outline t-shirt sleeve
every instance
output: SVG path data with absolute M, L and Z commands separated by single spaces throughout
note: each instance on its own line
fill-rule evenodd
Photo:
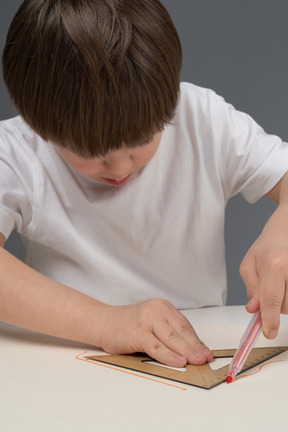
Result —
M 225 102 L 223 98 L 214 94 L 215 98 L 215 127 L 217 131 L 217 138 L 219 149 L 219 154 L 223 185 L 224 192 L 227 199 L 239 193 L 249 202 L 252 203 L 256 201 L 271 190 L 288 170 L 288 144 L 284 142 L 277 136 L 268 134 L 248 115 L 237 110 L 231 105 Z
M 32 208 L 35 195 L 31 181 L 34 169 L 31 163 L 29 171 L 25 168 L 26 164 L 16 152 L 16 149 L 11 148 L 10 144 L 5 145 L 2 140 L 0 148 L 0 231 L 7 239 L 14 228 L 19 232 L 25 234 L 27 228 L 31 223 L 33 216 Z

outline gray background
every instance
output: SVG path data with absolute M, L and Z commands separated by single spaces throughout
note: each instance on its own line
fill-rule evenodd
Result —
M 287 21 L 288 13 L 288 0 L 162 0 L 164 5 L 170 13 L 178 30 L 183 46 L 184 57 L 182 79 L 204 87 L 211 88 L 240 110 L 247 112 L 270 133 L 280 135 L 284 141 L 288 141 L 288 62 L 287 53 L 288 31 Z M 252 206 L 238 196 L 230 200 L 226 213 L 226 249 L 228 284 L 228 297 L 227 304 L 244 304 L 247 298 L 245 288 L 238 272 L 239 265 L 247 250 L 260 233 L 267 219 L 276 206 L 265 197 Z M 22 1 L 18 0 L 10 0 L 5 7 L 2 1 L 0 19 L 0 44 L 2 49 L 10 21 Z M 0 79 L 0 120 L 15 114 L 4 86 L 1 74 Z M 6 248 L 18 256 L 20 252 L 19 238 L 14 232 L 6 243 Z

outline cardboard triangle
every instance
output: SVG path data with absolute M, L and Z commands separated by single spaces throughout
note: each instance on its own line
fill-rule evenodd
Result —
M 185 384 L 199 387 L 205 389 L 210 389 L 226 381 L 229 365 L 216 370 L 212 370 L 208 363 L 199 366 L 193 365 L 186 365 L 186 372 L 163 368 L 161 365 L 152 365 L 146 362 L 154 360 L 147 355 L 138 353 L 130 355 L 110 355 L 90 356 L 86 357 L 87 359 L 108 364 L 159 377 Z M 241 371 L 241 373 L 287 350 L 288 347 L 273 347 L 269 348 L 265 347 L 263 348 L 254 348 L 249 355 Z M 235 349 L 228 349 L 226 350 L 213 350 L 214 358 L 221 357 L 233 357 L 236 351 Z

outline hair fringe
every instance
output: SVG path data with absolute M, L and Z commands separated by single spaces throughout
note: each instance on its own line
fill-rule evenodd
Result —
M 180 39 L 168 13 L 159 0 L 25 0 L 15 16 L 9 29 L 2 59 L 4 79 L 13 102 L 25 121 L 45 140 L 69 149 L 79 155 L 93 157 L 102 156 L 125 145 L 132 147 L 144 144 L 173 118 L 178 101 L 182 55 Z

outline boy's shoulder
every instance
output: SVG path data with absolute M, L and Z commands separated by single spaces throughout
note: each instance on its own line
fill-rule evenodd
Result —
M 192 96 L 200 100 L 213 97 L 215 94 L 215 92 L 209 88 L 207 88 L 188 82 L 184 81 L 180 83 L 180 91 L 181 97 L 183 96 L 192 97 Z
M 3 133 L 7 133 L 11 132 L 16 133 L 14 132 L 22 133 L 20 132 L 26 129 L 27 131 L 28 127 L 28 126 L 24 121 L 20 115 L 7 119 L 3 120 L 0 121 L 0 130 L 1 134 Z
M 21 116 L 16 116 L 16 117 L 1 121 L 0 122 L 0 171 L 3 163 L 7 170 L 9 166 L 11 176 L 13 176 L 15 172 L 21 173 L 30 178 L 30 173 L 32 177 L 32 171 L 38 177 L 43 170 L 41 167 L 47 159 L 47 152 L 49 152 L 50 146 L 47 146 L 40 136 L 36 134 L 22 118 Z
M 179 103 L 180 109 L 192 107 L 190 108 L 197 111 L 200 110 L 206 112 L 206 115 L 210 110 L 213 105 L 214 107 L 215 100 L 217 97 L 216 92 L 210 89 L 202 87 L 188 82 L 181 82 L 180 87 L 180 96 Z
M 187 82 L 181 82 L 180 87 L 180 91 L 178 107 L 176 111 L 176 117 L 178 117 L 182 126 L 186 124 L 193 125 L 199 130 L 205 133 L 207 128 L 211 128 L 214 123 L 215 114 L 219 108 L 219 100 L 223 100 L 212 89 L 206 88 Z
M 31 151 L 35 152 L 41 139 L 28 125 L 22 118 L 21 116 L 17 116 L 12 118 L 0 121 L 0 148 L 1 154 L 6 152 L 10 152 L 11 148 L 17 149 L 17 153 L 24 151 Z

